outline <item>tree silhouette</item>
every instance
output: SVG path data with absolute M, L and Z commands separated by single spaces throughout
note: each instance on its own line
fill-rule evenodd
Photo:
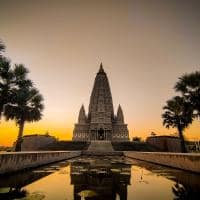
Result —
M 16 79 L 16 86 L 13 90 L 13 101 L 12 101 L 5 106 L 5 110 L 4 113 L 6 120 L 15 120 L 18 126 L 19 126 L 19 130 L 18 137 L 16 143 L 15 151 L 21 151 L 21 146 L 23 134 L 24 126 L 25 122 L 31 122 L 40 120 L 42 116 L 42 111 L 44 107 L 43 102 L 42 104 L 43 98 L 42 96 L 37 89 L 32 86 L 32 82 L 28 79 L 25 79 L 26 73 L 28 72 L 26 68 L 22 65 L 16 65 L 14 71 L 14 72 Z
M 10 63 L 10 60 L 3 56 L 2 56 L 1 52 L 3 52 L 5 48 L 4 44 L 0 40 L 0 119 L 4 115 L 6 120 L 15 120 L 17 125 L 19 126 L 19 131 L 15 149 L 17 151 L 21 151 L 21 146 L 24 126 L 25 122 L 31 122 L 40 120 L 42 116 L 42 111 L 44 107 L 42 101 L 43 101 L 43 97 L 35 87 L 34 88 L 31 80 L 27 78 L 28 70 L 24 65 L 20 64 L 19 65 L 15 64 L 13 68 Z
M 180 140 L 181 140 L 181 150 L 182 152 L 186 152 L 185 140 L 184 139 L 183 133 L 184 129 L 188 127 L 192 122 L 192 111 L 189 105 L 185 102 L 184 98 L 177 96 L 167 101 L 166 106 L 163 107 L 164 111 L 165 111 L 162 115 L 163 121 L 163 125 L 167 128 L 171 128 L 169 127 L 176 128 L 177 128 Z
M 11 86 L 13 82 L 13 78 L 14 78 L 13 72 L 11 68 L 10 62 L 7 58 L 3 57 L 0 60 L 0 120 L 3 113 L 4 107 L 12 98 L 12 86 Z

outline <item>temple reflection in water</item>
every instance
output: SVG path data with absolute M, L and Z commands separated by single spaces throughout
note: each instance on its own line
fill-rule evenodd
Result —
M 70 160 L 39 167 L 39 168 L 29 170 L 3 176 L 0 176 L 0 200 L 53 200 L 57 199 L 62 200 L 103 200 L 114 200 L 130 200 L 134 199 L 147 200 L 145 199 L 180 200 L 199 199 L 200 193 L 200 175 L 176 169 L 168 168 L 150 163 L 139 161 L 117 156 L 91 157 L 78 157 Z
M 91 198 L 95 200 L 105 199 L 116 200 L 114 199 L 127 200 L 127 186 L 130 185 L 131 171 L 131 165 L 127 164 L 112 163 L 108 160 L 103 160 L 97 159 L 99 160 L 91 160 L 91 162 L 75 162 L 71 164 L 71 169 L 70 173 L 71 177 L 71 184 L 74 185 L 74 200 L 81 200 L 86 198 L 89 199 Z

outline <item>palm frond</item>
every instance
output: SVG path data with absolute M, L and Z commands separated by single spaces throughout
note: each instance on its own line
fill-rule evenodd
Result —
M 13 102 L 5 107 L 5 112 L 6 120 L 13 119 L 18 123 L 21 121 L 24 121 L 31 122 L 40 120 L 42 116 L 42 112 L 44 108 L 43 102 L 43 98 L 42 96 L 36 88 L 32 87 L 23 87 L 21 88 L 15 89 L 15 95 L 16 93 L 15 99 Z
M 186 129 L 192 122 L 192 113 L 190 108 L 186 102 L 185 102 L 184 98 L 179 96 L 176 96 L 169 100 L 168 100 L 166 104 L 163 108 L 164 112 L 162 115 L 163 121 L 163 125 L 167 128 L 171 128 L 169 127 L 176 128 L 181 127 L 182 131 L 185 127 Z
M 1 53 L 5 51 L 5 46 L 1 40 L 0 41 L 0 55 L 1 57 Z
M 186 102 L 190 104 L 190 108 L 191 106 L 193 110 L 194 111 L 192 112 L 197 114 L 193 116 L 195 117 L 199 117 L 200 115 L 200 71 L 196 71 L 194 72 L 189 74 L 185 74 L 181 77 L 180 77 L 178 82 L 176 83 L 174 88 L 175 88 L 176 91 L 181 92 Z

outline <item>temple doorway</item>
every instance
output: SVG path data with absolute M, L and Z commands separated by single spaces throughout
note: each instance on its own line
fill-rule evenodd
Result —
M 98 131 L 98 135 L 97 139 L 100 140 L 105 140 L 104 131 L 104 129 L 100 128 Z

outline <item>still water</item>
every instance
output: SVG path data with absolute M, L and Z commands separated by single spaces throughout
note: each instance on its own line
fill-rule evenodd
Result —
M 4 177 L 5 176 L 0 176 L 0 200 L 19 200 L 80 200 L 140 200 L 167 200 L 200 199 L 200 175 L 190 173 L 178 170 L 131 159 L 115 156 L 117 157 L 81 157 L 58 163 L 19 173 Z

